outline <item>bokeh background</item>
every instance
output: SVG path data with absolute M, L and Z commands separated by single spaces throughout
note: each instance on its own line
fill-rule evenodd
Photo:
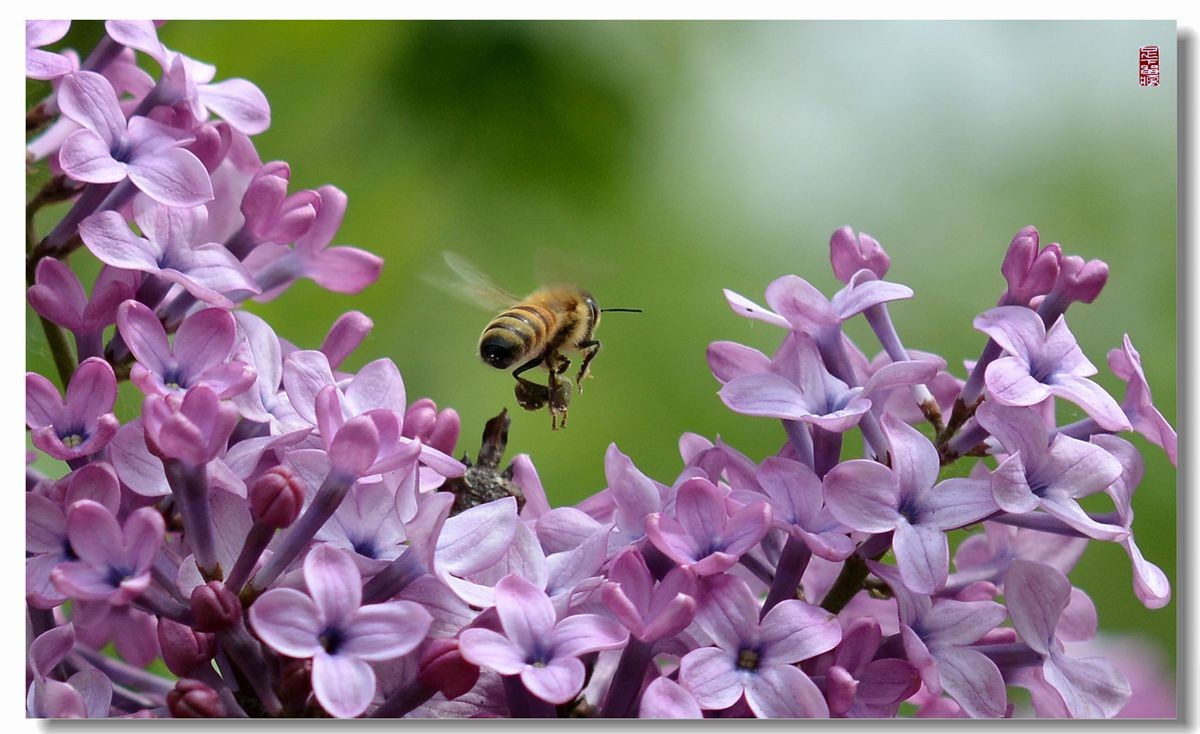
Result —
M 218 76 L 253 80 L 272 102 L 273 126 L 255 140 L 263 160 L 288 160 L 294 189 L 332 183 L 349 193 L 349 211 L 336 242 L 370 249 L 387 260 L 380 281 L 356 297 L 329 294 L 305 281 L 273 303 L 252 305 L 288 340 L 314 348 L 337 315 L 353 307 L 373 317 L 376 329 L 348 366 L 387 356 L 399 365 L 411 397 L 428 396 L 459 411 L 465 424 L 461 450 L 475 452 L 484 420 L 508 406 L 512 418 L 510 453 L 532 453 L 553 504 L 573 503 L 604 486 L 603 453 L 613 441 L 649 475 L 669 483 L 680 469 L 677 441 L 687 431 L 725 440 L 757 460 L 777 450 L 783 437 L 777 422 L 734 415 L 720 403 L 703 352 L 713 340 L 736 340 L 771 352 L 783 333 L 731 314 L 720 291 L 727 287 L 761 302 L 765 286 L 780 274 L 798 273 L 831 295 L 838 286 L 828 266 L 827 238 L 844 223 L 878 237 L 894 259 L 889 279 L 912 286 L 917 298 L 890 308 L 907 347 L 939 352 L 957 369 L 984 344 L 970 323 L 1004 288 L 998 267 L 1012 233 L 1028 223 L 1072 253 L 1108 261 L 1112 278 L 1097 304 L 1070 310 L 1070 324 L 1106 387 L 1122 394 L 1104 359 L 1127 331 L 1141 352 L 1156 404 L 1176 423 L 1176 61 L 1174 22 L 170 22 L 159 30 L 165 44 L 218 66 Z M 427 280 L 448 275 L 440 253 L 457 250 L 518 294 L 548 280 L 571 279 L 593 291 L 602 306 L 641 306 L 644 315 L 608 315 L 598 334 L 605 344 L 584 394 L 575 396 L 567 430 L 551 433 L 546 413 L 527 414 L 514 406 L 511 377 L 480 364 L 474 345 L 490 314 L 450 297 Z M 1129 562 L 1117 545 L 1093 543 L 1071 579 L 1097 602 L 1102 630 L 1146 635 L 1169 666 L 1175 659 L 1176 605 L 1148 612 L 1133 597 Z M 1137 538 L 1146 556 L 1176 578 L 1176 479 L 1162 451 L 1135 437 L 1146 456 L 1146 478 L 1135 499 Z M 1138 47 L 1161 46 L 1162 87 L 1137 85 Z M 52 373 L 34 319 L 29 328 L 29 368 Z M 63 45 L 89 49 L 101 26 L 77 23 Z M 863 324 L 849 329 L 868 353 L 878 349 Z

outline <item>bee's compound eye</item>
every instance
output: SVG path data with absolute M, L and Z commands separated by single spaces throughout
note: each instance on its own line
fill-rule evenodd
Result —
M 488 364 L 498 369 L 505 369 L 515 361 L 518 352 L 511 343 L 501 338 L 487 338 L 480 343 L 480 356 Z

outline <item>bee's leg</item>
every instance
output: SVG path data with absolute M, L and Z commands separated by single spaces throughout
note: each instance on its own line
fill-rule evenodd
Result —
M 560 375 L 566 371 L 570 365 L 570 360 L 563 355 L 559 354 L 556 357 L 556 364 L 553 371 L 555 374 Z
M 552 417 L 552 431 L 560 426 L 565 427 L 567 409 L 573 392 L 573 386 L 569 378 L 559 376 L 569 365 L 569 361 L 557 351 L 546 355 L 545 360 L 549 373 L 547 389 L 548 393 L 549 410 Z
M 600 349 L 601 342 L 597 340 L 590 340 L 580 343 L 577 348 L 584 354 L 576 381 L 578 386 L 579 392 L 583 393 L 584 379 L 589 376 L 589 365 Z
M 515 396 L 518 403 L 522 408 L 532 411 L 541 409 L 550 400 L 550 392 L 547 387 L 531 381 L 519 375 L 537 366 L 543 362 L 540 356 L 525 363 L 512 372 L 517 383 L 514 389 Z

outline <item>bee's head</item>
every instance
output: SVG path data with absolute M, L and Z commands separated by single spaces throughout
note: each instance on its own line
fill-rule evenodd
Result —
M 506 369 L 514 364 L 520 356 L 520 345 L 498 335 L 489 335 L 480 342 L 479 349 L 482 360 L 489 365 L 498 369 Z

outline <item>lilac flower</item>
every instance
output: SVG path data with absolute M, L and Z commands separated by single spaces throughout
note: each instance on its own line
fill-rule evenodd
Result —
M 1171 599 L 1171 587 L 1165 573 L 1156 565 L 1145 558 L 1135 541 L 1132 529 L 1134 516 L 1131 502 L 1133 492 L 1141 482 L 1144 470 L 1144 463 L 1138 450 L 1128 442 L 1115 436 L 1105 435 L 1095 435 L 1091 441 L 1105 450 L 1120 461 L 1123 474 L 1106 489 L 1113 500 L 1123 527 L 1127 532 L 1127 536 L 1118 541 L 1129 556 L 1133 567 L 1133 586 L 1136 597 L 1148 608 L 1155 609 L 1165 606 Z M 1058 568 L 1065 573 L 1067 569 Z
M 554 608 L 547 595 L 519 576 L 509 575 L 496 584 L 496 607 L 503 634 L 488 629 L 476 628 L 464 630 L 460 636 L 460 651 L 466 660 L 506 676 L 517 676 L 529 692 L 546 702 L 557 704 L 566 703 L 579 692 L 584 683 L 585 669 L 579 658 L 582 654 L 619 647 L 627 637 L 615 623 L 593 614 L 574 615 L 557 622 Z
M 190 389 L 176 406 L 166 398 L 153 394 L 144 400 L 143 414 L 147 445 L 154 454 L 162 458 L 176 459 L 190 466 L 203 466 L 217 457 L 225 447 L 237 419 L 237 412 L 231 405 L 221 403 L 215 391 L 204 384 Z
M 971 524 L 994 512 L 997 508 L 986 483 L 971 478 L 950 478 L 936 484 L 939 464 L 936 448 L 915 429 L 888 416 L 884 416 L 883 424 L 890 446 L 891 467 L 869 460 L 850 460 L 837 465 L 824 478 L 826 504 L 833 516 L 849 527 L 864 532 L 879 533 L 894 531 L 894 549 L 904 583 L 915 592 L 930 594 L 945 583 L 949 567 L 949 552 L 945 531 Z
M 639 718 L 668 718 L 672 719 L 687 718 L 702 719 L 702 711 L 694 696 L 684 687 L 666 677 L 658 677 L 646 687 L 642 697 L 639 712 Z
M 791 334 L 772 361 L 770 371 L 737 376 L 722 387 L 719 395 L 729 408 L 742 414 L 803 421 L 828 431 L 843 432 L 856 425 L 872 405 L 872 397 L 876 392 L 906 385 L 920 384 L 934 378 L 941 365 L 920 361 L 911 361 L 888 364 L 876 371 L 863 386 L 852 388 L 826 370 L 814 342 L 804 334 Z
M 690 624 L 696 610 L 696 575 L 686 568 L 675 567 L 656 585 L 640 553 L 631 548 L 623 551 L 612 561 L 608 574 L 609 581 L 601 588 L 605 605 L 617 620 L 629 630 L 632 636 L 644 641 L 653 642 L 676 634 Z
M 41 718 L 108 718 L 112 692 L 112 683 L 102 672 L 93 668 L 79 670 L 65 682 L 51 679 L 52 672 L 72 650 L 76 642 L 74 628 L 68 623 L 47 631 L 36 638 L 29 648 L 29 658 L 33 676 L 27 698 L 27 716 Z
M 304 580 L 309 593 L 287 588 L 268 590 L 250 607 L 249 618 L 257 635 L 275 650 L 290 657 L 313 660 L 312 685 L 317 701 L 331 714 L 340 718 L 352 718 L 364 712 L 375 694 L 376 676 L 369 663 L 397 658 L 415 649 L 425 637 L 431 623 L 430 614 L 413 602 L 399 601 L 361 606 L 361 577 L 354 563 L 345 553 L 322 543 L 309 552 L 304 561 Z
M 921 687 L 920 679 L 915 667 L 905 660 L 892 657 L 878 657 L 882 635 L 879 622 L 872 617 L 859 617 L 844 626 L 841 641 L 836 649 L 817 658 L 812 664 L 812 676 L 822 678 L 823 687 L 832 716 L 884 718 L 895 716 L 901 702 L 914 694 Z
M 741 490 L 731 493 L 733 499 L 744 502 L 765 496 L 771 508 L 775 525 L 803 541 L 810 551 L 827 560 L 841 561 L 855 551 L 855 543 L 847 536 L 848 529 L 834 518 L 824 502 L 821 481 L 811 469 L 802 463 L 779 457 L 767 457 L 758 468 L 754 477 L 762 494 Z
M 885 276 L 890 266 L 890 258 L 876 239 L 865 233 L 860 233 L 856 236 L 853 229 L 848 226 L 844 226 L 835 231 L 830 240 L 830 260 L 836 277 L 843 283 L 849 283 L 858 271 L 865 268 L 881 279 Z
M 245 135 L 257 135 L 270 127 L 270 109 L 268 101 L 258 87 L 245 79 L 235 78 L 213 83 L 216 72 L 215 67 L 161 47 L 159 54 L 152 44 L 142 49 L 154 56 L 165 72 L 153 99 L 154 103 L 183 108 L 197 124 L 205 123 L 212 112 L 226 120 L 233 128 Z
M 229 359 L 236 341 L 236 327 L 232 314 L 221 309 L 203 309 L 185 319 L 176 332 L 173 342 L 169 343 L 166 332 L 158 318 L 144 305 L 133 300 L 123 303 L 118 312 L 117 321 L 121 334 L 137 362 L 131 369 L 130 380 L 146 395 L 182 397 L 190 390 L 201 385 L 208 387 L 219 397 L 229 397 L 247 390 L 253 383 L 255 375 L 252 369 L 242 362 Z
M 309 230 L 294 241 L 294 248 L 271 244 L 257 246 L 245 259 L 245 263 L 264 290 L 257 300 L 269 300 L 277 296 L 285 286 L 302 277 L 308 277 L 325 289 L 341 293 L 356 293 L 377 280 L 382 267 L 382 261 L 376 256 L 357 248 L 345 246 L 329 246 L 344 217 L 346 205 L 346 195 L 334 186 L 322 186 L 317 191 L 321 199 L 316 218 Z
M 1108 352 L 1108 364 L 1113 373 L 1128 385 L 1122 407 L 1134 430 L 1165 450 L 1173 465 L 1177 463 L 1177 436 L 1174 430 L 1154 405 L 1149 385 L 1142 367 L 1140 355 L 1131 342 L 1127 333 L 1123 337 L 1123 347 Z
M 50 578 L 52 570 L 62 562 L 78 560 L 68 538 L 66 514 L 63 508 L 85 499 L 96 501 L 115 516 L 120 505 L 120 491 L 117 475 L 108 463 L 94 462 L 75 471 L 58 483 L 65 486 L 61 503 L 37 492 L 26 493 L 26 552 L 31 555 L 26 562 L 26 595 L 37 605 L 43 608 L 53 608 L 68 598 L 52 584 Z
M 265 242 L 280 244 L 290 243 L 302 236 L 312 227 L 321 204 L 321 197 L 316 191 L 305 190 L 289 195 L 287 191 L 290 177 L 290 168 L 286 162 L 275 161 L 266 164 L 254 174 L 245 191 L 239 208 L 245 220 L 242 229 L 234 238 L 238 248 L 243 254 L 248 254 L 252 246 Z
M 72 604 L 71 621 L 75 628 L 80 642 L 98 651 L 111 643 L 122 659 L 132 665 L 146 667 L 161 654 L 156 633 L 156 616 L 142 611 L 132 604 L 115 606 L 103 600 L 95 601 L 81 599 Z
M 148 196 L 165 205 L 177 207 L 193 207 L 212 199 L 212 187 L 207 171 L 197 157 L 182 148 L 190 139 L 186 134 L 144 117 L 135 117 L 127 122 L 110 82 L 98 73 L 79 71 L 64 76 L 58 90 L 58 102 L 63 114 L 83 127 L 65 140 L 58 159 L 64 172 L 73 179 L 92 184 L 115 183 L 128 179 Z
M 70 26 L 70 20 L 26 20 L 26 76 L 33 79 L 46 80 L 55 79 L 73 71 L 77 67 L 68 57 L 57 53 L 41 50 L 41 47 L 54 43 L 65 36 Z
M 986 581 L 999 585 L 1012 561 L 1019 558 L 1036 561 L 1056 568 L 1065 574 L 1073 568 L 1087 547 L 1087 539 L 1044 532 L 986 521 L 982 525 L 985 533 L 971 535 L 958 546 L 954 559 L 956 571 L 947 582 L 947 589 L 964 587 L 971 583 Z
M 1000 717 L 1005 713 L 1006 693 L 1003 679 L 997 666 L 980 651 L 969 647 L 1006 619 L 1004 607 L 992 601 L 965 602 L 948 599 L 933 600 L 929 596 L 911 592 L 894 568 L 868 560 L 868 567 L 891 588 L 898 607 L 901 637 L 906 657 L 918 670 L 925 685 L 935 696 L 945 689 L 971 717 Z
M 760 501 L 741 506 L 731 505 L 716 486 L 706 479 L 696 478 L 684 482 L 677 491 L 673 514 L 653 513 L 645 519 L 646 535 L 657 548 L 673 560 L 702 576 L 718 574 L 732 567 L 742 555 L 759 543 L 770 528 L 773 516 L 769 505 Z
M 73 551 L 80 560 L 63 562 L 51 572 L 51 581 L 65 594 L 75 599 L 104 600 L 113 605 L 125 605 L 138 596 L 150 583 L 149 568 L 163 540 L 164 522 L 158 511 L 152 508 L 143 508 L 130 514 L 122 527 L 109 509 L 92 500 L 81 500 L 72 505 L 67 514 L 67 536 Z
M 809 718 L 829 715 L 827 705 L 819 689 L 795 664 L 833 648 L 841 638 L 841 627 L 832 615 L 797 599 L 777 604 L 759 623 L 759 607 L 749 587 L 737 577 L 724 574 L 706 580 L 696 622 L 714 642 L 715 647 L 703 647 L 689 652 L 680 662 L 680 683 L 694 695 L 701 708 L 715 710 L 731 707 L 744 695 L 747 703 L 757 717 Z
M 985 382 L 990 393 L 1001 404 L 1011 406 L 1033 406 L 1052 396 L 1057 396 L 1076 403 L 1104 428 L 1116 431 L 1130 429 L 1129 422 L 1115 401 L 1102 388 L 1086 377 L 1096 374 L 1097 370 L 1084 356 L 1064 319 L 1060 318 L 1048 330 L 1035 312 L 1021 306 L 1001 306 L 985 312 L 974 320 L 975 328 L 986 333 L 1009 354 L 989 364 L 985 374 Z
M 120 423 L 112 412 L 116 398 L 116 378 L 110 365 L 103 359 L 93 357 L 80 364 L 68 384 L 65 401 L 51 382 L 35 372 L 26 373 L 26 423 L 32 431 L 32 440 L 35 446 L 56 459 L 70 461 L 91 455 L 103 450 L 116 433 Z
M 905 286 L 880 280 L 868 271 L 872 278 L 851 277 L 850 282 L 830 299 L 805 280 L 795 275 L 787 275 L 773 281 L 766 290 L 766 301 L 772 310 L 766 309 L 731 291 L 724 290 L 726 298 L 733 311 L 742 316 L 799 331 L 810 332 L 824 326 L 835 326 L 875 305 L 913 297 L 913 291 Z
M 174 208 L 155 203 L 146 197 L 135 197 L 134 202 L 134 218 L 145 237 L 135 236 L 120 213 L 107 211 L 92 215 L 80 224 L 80 235 L 84 243 L 97 258 L 113 267 L 143 272 L 181 286 L 196 298 L 216 307 L 233 308 L 229 294 L 254 294 L 260 290 L 242 265 L 220 244 L 199 242 L 199 236 L 208 218 L 205 207 Z
M 68 266 L 56 258 L 42 258 L 35 269 L 35 284 L 28 290 L 28 301 L 40 316 L 73 332 L 79 356 L 85 358 L 102 356 L 102 331 L 109 325 L 115 322 L 117 309 L 121 302 L 133 297 L 138 283 L 137 273 L 108 266 L 102 268 L 93 287 L 92 298 L 88 298 L 78 278 Z
M 1001 271 L 1007 283 L 1007 289 L 997 305 L 1029 306 L 1033 298 L 1047 294 L 1057 281 L 1062 250 L 1055 242 L 1040 249 L 1039 233 L 1036 228 L 1029 226 L 1019 230 L 1013 238 L 1003 260 Z
M 1021 513 L 1040 508 L 1090 537 L 1116 541 L 1126 534 L 1122 528 L 1093 520 L 1078 504 L 1077 499 L 1106 489 L 1121 475 L 1122 467 L 1119 461 L 1101 447 L 1059 434 L 1052 439 L 1038 411 L 1026 408 L 1011 408 L 985 403 L 976 412 L 978 422 L 1001 442 L 1010 455 L 997 467 L 991 478 L 991 490 L 998 506 L 1009 512 Z
M 1078 718 L 1112 717 L 1125 705 L 1131 694 L 1129 684 L 1112 663 L 1101 658 L 1074 659 L 1066 655 L 1055 629 L 1071 595 L 1071 585 L 1063 575 L 1051 567 L 1031 561 L 1017 560 L 1010 566 L 1005 583 L 1006 602 L 1015 628 L 1027 645 L 1042 658 L 1041 673 L 1046 684 L 1059 694 L 1071 716 Z

